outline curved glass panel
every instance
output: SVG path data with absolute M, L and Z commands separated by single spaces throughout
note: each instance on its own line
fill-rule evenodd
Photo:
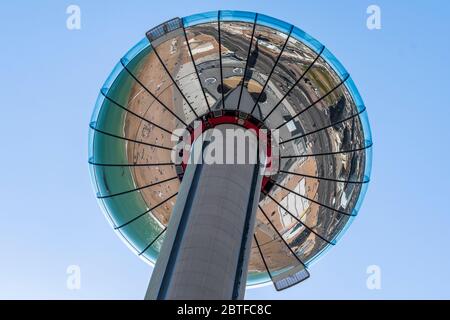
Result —
M 268 108 L 263 108 L 264 119 L 270 126 L 279 127 L 284 131 L 289 130 L 297 122 L 301 122 L 302 126 L 310 126 L 310 131 L 317 128 L 316 121 L 320 124 L 329 119 L 328 124 L 348 117 L 357 113 L 353 100 L 343 83 L 339 75 L 335 73 L 333 69 L 321 56 L 310 63 L 310 68 L 303 73 L 299 81 L 279 99 L 277 104 Z M 314 119 L 315 123 L 307 120 L 301 118 L 307 116 L 312 116 L 312 112 L 319 112 L 323 113 L 316 116 L 323 119 Z M 288 132 L 285 133 L 289 136 Z
M 150 44 L 149 39 L 148 41 L 147 37 L 144 37 L 143 39 L 134 46 L 126 53 L 122 59 L 124 61 L 125 65 L 129 63 L 132 60 L 145 49 L 149 48 Z
M 125 226 L 121 228 L 119 232 L 126 238 L 130 240 L 138 253 L 139 255 L 146 250 L 149 243 L 155 239 L 155 235 L 158 235 L 164 228 L 159 225 L 149 212 L 140 218 Z
M 271 27 L 271 24 L 261 25 L 261 18 L 263 22 L 266 16 L 258 16 L 252 40 L 251 51 L 248 59 L 248 63 L 245 76 L 243 95 L 240 104 L 240 110 L 248 113 L 252 113 L 255 117 L 262 119 L 261 109 L 259 105 L 264 103 L 269 99 L 275 99 L 265 93 L 265 89 L 272 76 L 273 72 L 280 57 L 289 38 L 287 34 Z
M 366 111 L 361 114 L 360 114 L 359 118 L 361 122 L 361 124 L 363 128 L 364 133 L 365 145 L 368 146 L 372 144 L 372 139 L 370 125 L 368 118 L 368 116 L 367 111 Z
M 350 76 L 345 83 L 345 85 L 350 94 L 353 99 L 355 104 L 357 107 L 358 111 L 361 111 L 365 109 L 365 106 L 361 96 L 360 95 L 358 90 L 352 78 Z
M 158 256 L 162 246 L 164 240 L 166 235 L 165 230 L 163 230 L 161 232 L 163 233 L 158 235 L 156 239 L 151 240 L 151 241 L 147 246 L 144 251 L 140 253 L 143 257 L 154 263 L 156 260 Z
M 246 22 L 253 23 L 255 19 L 256 15 L 256 13 L 244 11 L 220 10 L 220 21 L 233 21 Z
M 306 279 L 309 277 L 309 273 L 306 269 L 304 264 L 298 256 L 296 252 L 291 248 L 284 238 L 280 237 L 280 233 L 276 230 L 276 226 L 272 224 L 264 211 L 259 210 L 257 214 L 259 218 L 258 221 L 266 221 L 259 224 L 259 228 L 255 232 L 255 243 L 260 255 L 262 262 L 277 290 L 282 290 Z M 262 269 L 261 264 L 258 268 Z
M 117 63 L 112 71 L 106 80 L 102 87 L 102 89 L 109 89 L 117 79 L 119 75 L 123 70 L 123 67 L 121 63 Z
M 216 11 L 212 11 L 208 12 L 196 14 L 182 18 L 184 27 L 186 28 L 200 24 L 218 20 L 218 12 Z
M 221 51 L 223 84 L 222 89 L 224 96 L 224 109 L 237 109 L 240 102 L 240 98 L 242 98 L 241 89 L 245 72 L 248 68 L 248 58 L 250 54 L 250 48 L 253 36 L 253 22 L 251 23 L 221 21 L 220 25 L 222 50 Z
M 330 64 L 335 71 L 339 76 L 341 80 L 345 80 L 348 75 L 348 73 L 344 67 L 336 57 L 326 48 L 324 48 L 322 55 L 322 57 L 326 60 L 328 64 Z
M 188 123 L 194 119 L 208 112 L 207 103 L 200 84 L 195 66 L 191 57 L 191 50 L 184 29 L 181 24 L 170 28 L 171 31 L 162 35 L 158 38 L 151 42 L 158 59 L 183 100 L 180 106 L 184 111 Z M 190 116 L 195 118 L 191 120 Z
M 247 285 L 250 286 L 255 286 L 270 282 L 271 280 L 263 261 L 260 253 L 256 244 L 255 239 L 253 239 L 250 255 L 251 257 L 248 268 Z
M 295 27 L 294 27 L 292 31 L 291 36 L 303 43 L 309 47 L 317 53 L 321 52 L 324 47 L 321 43 L 311 36 L 299 28 Z
M 269 27 L 284 33 L 288 34 L 293 27 L 292 25 L 288 23 L 272 17 L 262 14 L 258 14 L 257 24 L 264 26 Z
M 222 98 L 222 87 L 221 54 L 222 48 L 220 48 L 219 39 L 219 30 L 218 21 L 201 24 L 186 28 L 186 36 L 191 49 L 192 56 L 204 94 L 205 94 L 209 105 L 212 110 L 223 109 Z
M 100 110 L 103 104 L 104 100 L 104 96 L 100 93 L 99 94 L 96 101 L 93 112 L 91 116 L 91 121 L 89 122 L 95 122 L 98 116 Z
M 179 127 L 184 126 L 195 118 L 191 109 L 187 107 L 186 102 L 180 92 L 153 49 L 152 46 L 148 46 L 138 54 L 136 58 L 126 63 L 122 58 L 121 63 L 126 66 L 126 72 L 124 75 L 125 81 L 130 81 L 131 87 L 130 98 L 129 103 L 136 108 L 140 108 L 136 112 L 142 115 L 142 108 L 151 109 L 155 106 L 172 115 L 159 120 L 172 122 L 174 126 Z M 147 101 L 140 101 L 145 99 Z

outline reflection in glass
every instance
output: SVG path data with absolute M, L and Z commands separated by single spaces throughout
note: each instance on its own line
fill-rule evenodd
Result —
M 152 42 L 152 45 L 163 65 L 175 83 L 177 89 L 183 97 L 183 110 L 185 114 L 194 113 L 195 118 L 208 112 L 207 103 L 203 94 L 194 64 L 193 64 L 188 45 L 182 26 L 158 39 L 157 42 Z
M 266 83 L 285 44 L 288 39 L 288 35 L 271 28 L 257 24 L 255 28 L 254 36 L 252 42 L 251 51 L 248 62 L 247 71 L 244 82 L 244 90 L 248 93 L 251 98 L 247 104 L 241 104 L 240 108 L 241 110 L 249 113 L 253 110 L 253 114 L 258 118 L 262 119 L 260 110 L 256 105 L 257 101 L 263 103 L 267 100 L 267 96 L 263 92 Z
M 200 81 L 208 100 L 209 104 L 213 110 L 221 109 L 223 107 L 222 102 L 222 90 L 221 92 L 222 83 L 220 66 L 219 41 L 218 23 L 215 22 L 192 26 L 186 29 L 186 34 L 191 50 L 193 59 L 199 74 Z
M 221 40 L 222 48 L 221 52 L 222 60 L 223 86 L 222 88 L 225 98 L 224 104 L 226 109 L 236 109 L 238 105 L 241 91 L 241 87 L 247 65 L 247 58 L 249 54 L 250 45 L 252 40 L 253 30 L 253 23 L 227 22 L 221 21 Z

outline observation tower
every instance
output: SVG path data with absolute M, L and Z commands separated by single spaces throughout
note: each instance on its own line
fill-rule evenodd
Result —
M 146 299 L 243 299 L 246 288 L 272 282 L 277 290 L 283 290 L 308 278 L 310 265 L 337 243 L 359 212 L 370 178 L 372 141 L 366 108 L 351 77 L 333 54 L 318 41 L 297 27 L 266 15 L 239 11 L 214 11 L 169 20 L 150 30 L 118 63 L 101 89 L 90 124 L 89 160 L 92 182 L 100 204 L 112 227 L 129 248 L 154 268 L 146 295 Z M 237 129 L 249 134 L 245 145 L 256 152 L 256 162 L 219 164 L 193 161 L 195 145 L 203 153 L 211 152 L 211 135 Z M 238 152 L 239 146 L 224 152 L 224 157 Z M 174 154 L 182 160 L 175 162 Z M 263 139 L 266 147 L 261 149 Z

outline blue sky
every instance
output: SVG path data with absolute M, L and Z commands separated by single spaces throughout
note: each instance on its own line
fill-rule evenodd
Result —
M 339 244 L 311 268 L 311 278 L 299 286 L 277 293 L 271 286 L 249 290 L 246 299 L 313 299 L 450 298 L 450 211 L 447 201 L 450 177 L 449 160 L 449 129 L 450 105 L 446 95 L 450 88 L 449 72 L 450 42 L 450 3 L 446 1 L 384 1 L 380 0 L 310 1 L 203 0 L 181 1 L 13 1 L 1 4 L 0 29 L 2 70 L 0 74 L 2 155 L 1 159 L 0 214 L 2 231 L 0 235 L 0 298 L 113 299 L 142 299 L 150 277 L 151 268 L 135 256 L 114 234 L 97 205 L 90 183 L 87 161 L 88 124 L 99 89 L 119 58 L 152 27 L 172 17 L 219 9 L 249 10 L 267 14 L 289 22 L 308 32 L 328 47 L 350 72 L 364 99 L 369 113 L 374 143 L 372 180 L 360 214 Z M 82 30 L 70 31 L 66 28 L 66 7 L 75 3 L 81 7 Z M 366 9 L 372 3 L 381 7 L 382 30 L 367 30 L 366 25 Z M 381 290 L 369 290 L 366 285 L 366 267 L 377 264 L 381 269 Z M 66 269 L 70 264 L 81 267 L 81 290 L 68 290 Z

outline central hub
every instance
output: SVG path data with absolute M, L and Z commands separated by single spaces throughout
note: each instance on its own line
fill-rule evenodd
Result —
M 223 109 L 221 110 L 212 111 L 198 118 L 185 129 L 190 133 L 186 136 L 180 138 L 180 142 L 184 139 L 188 139 L 190 140 L 185 142 L 192 147 L 198 138 L 198 137 L 203 135 L 207 130 L 213 129 L 220 125 L 226 125 L 226 124 L 238 126 L 244 129 L 253 131 L 258 140 L 258 144 L 264 146 L 264 154 L 262 154 L 266 171 L 272 166 L 272 135 L 270 130 L 265 126 L 263 122 L 252 115 L 239 110 L 229 110 Z M 192 149 L 179 149 L 179 155 L 182 160 L 181 164 L 176 165 L 177 174 L 180 180 L 182 180 L 188 164 L 188 160 Z M 262 182 L 262 191 L 268 192 L 271 186 L 268 176 L 264 175 Z

